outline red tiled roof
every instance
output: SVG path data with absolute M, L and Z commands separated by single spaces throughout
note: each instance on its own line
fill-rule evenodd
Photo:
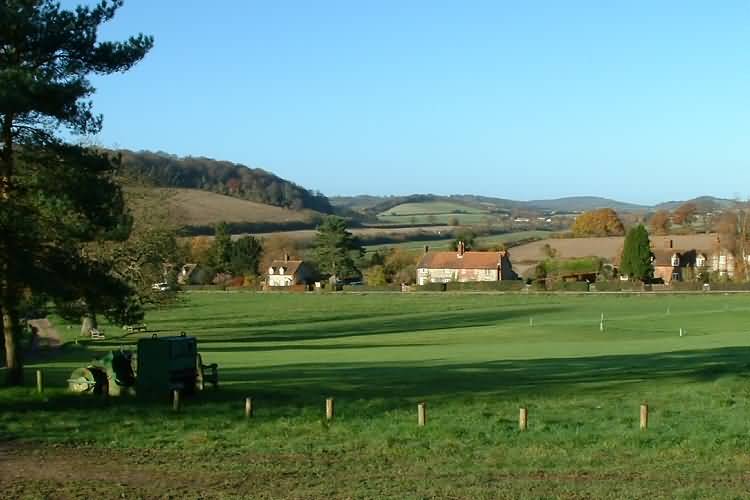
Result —
M 429 252 L 424 255 L 418 264 L 417 268 L 440 269 L 496 269 L 500 264 L 503 253 L 499 252 L 465 252 L 461 258 L 459 258 L 457 252 Z

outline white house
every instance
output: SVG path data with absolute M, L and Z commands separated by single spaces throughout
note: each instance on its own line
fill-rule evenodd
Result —
M 267 271 L 267 284 L 271 287 L 290 287 L 294 285 L 310 283 L 313 278 L 312 271 L 309 266 L 303 260 L 291 260 L 287 254 L 283 260 L 274 260 L 269 267 Z

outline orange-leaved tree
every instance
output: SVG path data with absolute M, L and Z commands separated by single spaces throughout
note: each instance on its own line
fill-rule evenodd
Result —
M 572 232 L 575 237 L 598 236 L 621 236 L 625 234 L 625 227 L 615 211 L 610 208 L 603 208 L 586 212 L 576 217 L 575 221 L 572 227 Z

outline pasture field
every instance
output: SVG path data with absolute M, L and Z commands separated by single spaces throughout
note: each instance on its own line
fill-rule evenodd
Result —
M 536 238 L 541 239 L 549 237 L 551 233 L 550 231 L 536 230 L 529 230 L 477 237 L 475 241 L 477 247 L 482 248 L 488 248 L 503 243 L 505 244 L 514 242 Z M 372 245 L 365 246 L 366 250 L 371 251 L 390 248 L 397 248 L 409 251 L 422 251 L 424 246 L 428 245 L 431 250 L 448 250 L 454 238 L 437 238 L 433 240 L 415 241 L 407 241 L 399 243 Z
M 202 190 L 177 188 L 128 188 L 132 207 L 137 217 L 147 212 L 164 211 L 172 224 L 190 226 L 208 226 L 222 221 L 233 223 L 284 223 L 295 222 L 308 223 L 321 214 L 312 210 L 294 210 L 255 202 Z
M 546 295 L 449 293 L 285 294 L 195 292 L 183 295 L 176 305 L 148 313 L 148 328 L 162 335 L 184 330 L 197 336 L 205 362 L 219 362 L 222 387 L 187 400 L 183 411 L 175 415 L 166 399 L 163 403 L 70 396 L 61 389 L 70 371 L 101 351 L 134 345 L 137 337 L 108 326 L 108 340 L 63 347 L 59 352 L 38 354 L 28 362 L 28 388 L 0 389 L 0 489 L 10 497 L 82 498 L 86 497 L 267 498 L 746 498 L 750 469 L 750 296 L 717 294 L 687 295 Z M 33 370 L 43 368 L 48 387 L 42 396 L 33 392 Z M 651 408 L 649 429 L 638 430 L 639 405 L 646 400 Z M 335 397 L 336 417 L 330 424 L 323 418 L 324 398 Z M 416 404 L 427 401 L 427 426 L 416 426 Z M 529 431 L 517 431 L 520 406 L 529 408 Z M 252 395 L 256 415 L 247 421 L 243 416 L 243 399 Z M 601 313 L 605 318 L 605 332 L 600 331 Z
M 404 215 L 379 215 L 378 220 L 383 223 L 392 224 L 440 224 L 447 225 L 451 224 L 462 225 L 473 225 L 486 223 L 495 219 L 493 216 L 485 213 L 444 213 L 440 214 L 428 214 L 412 215 L 408 216 Z
M 496 216 L 492 216 L 487 210 L 456 202 L 442 201 L 427 201 L 425 202 L 403 203 L 377 215 L 380 222 L 397 223 L 425 224 L 429 223 L 448 224 L 452 219 L 463 225 L 481 223 Z
M 424 202 L 403 203 L 381 213 L 380 215 L 388 215 L 403 216 L 433 214 L 460 213 L 471 213 L 475 214 L 484 213 L 488 211 L 460 203 L 445 201 L 426 201 Z

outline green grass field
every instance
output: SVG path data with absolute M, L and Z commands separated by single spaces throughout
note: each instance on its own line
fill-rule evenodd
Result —
M 379 214 L 378 218 L 381 222 L 399 224 L 449 224 L 452 220 L 464 225 L 481 223 L 492 218 L 488 211 L 482 209 L 459 203 L 444 201 L 429 201 L 431 202 L 407 203 L 401 204 Z
M 32 388 L 0 390 L 0 458 L 3 462 L 0 485 L 13 496 L 45 497 L 137 496 L 281 498 L 638 498 L 740 498 L 746 496 L 750 450 L 750 299 L 745 295 L 636 295 L 368 294 L 306 295 L 237 293 L 191 293 L 171 308 L 151 311 L 146 323 L 160 334 L 184 331 L 197 336 L 205 362 L 219 362 L 223 387 L 188 400 L 182 413 L 172 414 L 167 399 L 157 404 L 128 399 L 111 400 L 70 396 L 60 389 L 70 372 L 100 350 L 134 346 L 135 336 L 117 338 L 122 332 L 109 327 L 110 339 L 85 346 L 71 346 L 29 361 L 29 384 L 35 368 L 43 368 L 49 388 L 39 397 Z M 638 431 L 639 405 L 646 400 L 651 408 L 650 428 Z M 429 423 L 423 428 L 416 427 L 416 403 L 427 401 Z M 336 419 L 330 424 L 323 419 L 324 398 L 336 398 Z M 244 397 L 253 396 L 257 414 L 248 422 L 242 417 Z M 529 407 L 529 431 L 517 431 L 518 407 Z M 606 314 L 606 332 L 599 330 L 601 313 Z M 43 463 L 44 471 L 31 472 L 33 463 Z
M 445 201 L 427 201 L 415 203 L 403 203 L 381 213 L 380 215 L 390 215 L 403 216 L 433 214 L 460 213 L 470 213 L 474 214 L 487 213 L 487 211 L 474 207 L 469 206 L 464 204 Z

